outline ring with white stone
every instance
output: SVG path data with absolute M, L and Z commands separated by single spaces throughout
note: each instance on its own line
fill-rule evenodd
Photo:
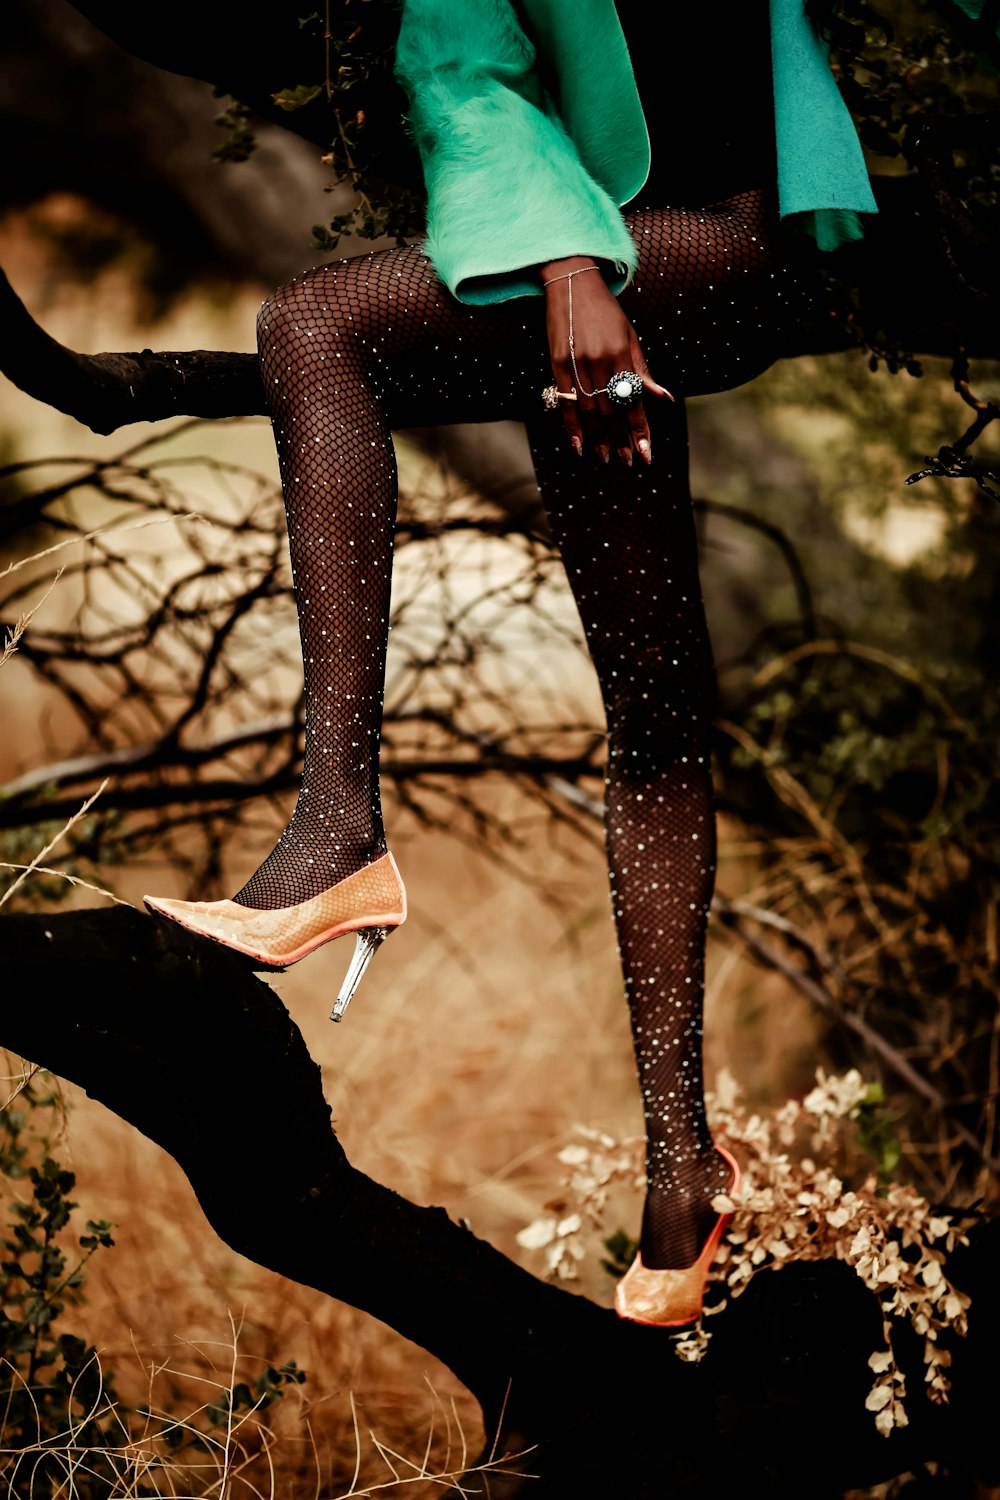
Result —
M 633 407 L 641 397 L 643 386 L 641 378 L 632 370 L 623 370 L 613 374 L 604 390 L 609 402 L 620 408 L 627 409 Z

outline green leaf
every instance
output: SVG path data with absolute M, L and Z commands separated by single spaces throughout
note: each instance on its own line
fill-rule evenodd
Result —
M 86 1226 L 89 1233 L 81 1237 L 79 1242 L 82 1248 L 91 1249 L 99 1246 L 110 1247 L 115 1243 L 110 1232 L 113 1226 L 109 1221 L 100 1220 L 96 1221 L 88 1220 Z
M 632 1262 L 638 1250 L 638 1242 L 633 1240 L 623 1229 L 619 1228 L 603 1241 L 604 1248 L 609 1252 L 608 1258 L 602 1258 L 601 1265 L 612 1277 L 620 1278 Z
M 291 88 L 282 89 L 271 96 L 279 108 L 289 112 L 304 107 L 318 97 L 322 90 L 323 84 L 312 86 L 301 84 Z

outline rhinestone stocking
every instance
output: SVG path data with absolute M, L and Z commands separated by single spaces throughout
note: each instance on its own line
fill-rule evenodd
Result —
M 556 417 L 536 415 L 539 390 L 550 381 L 542 297 L 470 310 L 451 299 L 418 248 L 405 248 L 334 262 L 295 280 L 263 305 L 259 325 L 262 376 L 270 402 L 281 470 L 303 654 L 306 734 L 302 784 L 294 812 L 275 849 L 234 899 L 267 910 L 303 901 L 369 863 L 386 849 L 378 792 L 378 756 L 396 490 L 392 428 L 512 418 L 528 420 L 538 478 L 600 677 L 608 720 L 607 843 L 614 906 L 647 1124 L 649 1185 L 642 1227 L 642 1259 L 652 1267 L 690 1264 L 711 1221 L 710 1197 L 730 1184 L 705 1123 L 701 1068 L 701 1009 L 705 925 L 715 865 L 708 746 L 712 665 L 699 588 L 682 408 L 650 403 L 654 464 L 627 469 L 574 458 Z M 644 210 L 629 217 L 640 254 L 639 273 L 622 298 L 656 379 L 685 395 L 723 389 L 751 378 L 774 359 L 785 282 L 772 267 L 761 194 L 748 193 L 711 208 Z

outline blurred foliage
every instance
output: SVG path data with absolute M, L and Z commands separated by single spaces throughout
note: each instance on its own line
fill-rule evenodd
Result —
M 857 1107 L 855 1117 L 858 1145 L 876 1164 L 879 1179 L 884 1185 L 893 1181 L 902 1156 L 902 1149 L 898 1134 L 896 1121 L 886 1106 L 885 1091 L 880 1083 L 868 1084 L 866 1094 Z
M 813 589 L 813 613 L 798 610 L 790 582 L 773 569 L 758 575 L 758 587 L 772 590 L 764 627 L 722 662 L 716 760 L 720 805 L 753 840 L 760 873 L 754 896 L 763 909 L 790 922 L 789 951 L 797 971 L 820 986 L 837 1012 L 856 1020 L 916 1068 L 949 1104 L 942 1119 L 885 1073 L 908 1149 L 904 1167 L 937 1192 L 979 1184 L 983 1157 L 997 1158 L 998 984 L 1000 876 L 1000 707 L 995 690 L 998 632 L 995 602 L 1000 582 L 1000 509 L 971 485 L 930 480 L 920 496 L 902 486 L 908 454 L 948 420 L 948 382 L 941 361 L 932 362 L 929 378 L 903 385 L 875 378 L 848 356 L 776 367 L 750 390 L 704 407 L 705 441 L 740 442 L 726 424 L 751 414 L 765 426 L 756 441 L 772 453 L 756 473 L 746 461 L 736 489 L 741 504 L 784 530 Z M 828 1036 L 834 1063 L 871 1064 L 856 1030 L 833 1025 Z M 767 480 L 781 451 L 797 457 L 800 486 Z M 998 375 L 985 366 L 976 377 L 990 391 Z
M 917 174 L 926 186 L 926 208 L 934 210 L 948 239 L 956 274 L 974 286 L 987 284 L 999 214 L 1000 169 L 997 165 L 1000 58 L 995 9 L 987 5 L 980 21 L 971 14 L 976 0 L 875 0 L 807 0 L 807 12 L 830 44 L 831 58 L 842 93 L 877 169 Z M 316 73 L 307 80 L 276 80 L 272 96 L 281 109 L 324 108 L 329 121 L 328 163 L 337 183 L 347 182 L 357 193 L 356 206 L 313 231 L 322 249 L 333 250 L 343 235 L 393 236 L 400 242 L 421 232 L 423 200 L 412 146 L 399 122 L 401 95 L 391 73 L 402 0 L 361 0 L 361 4 L 339 5 L 327 2 L 322 9 L 299 17 L 300 27 L 315 40 Z M 223 118 L 234 144 L 221 149 L 231 159 L 241 159 L 247 148 L 246 122 L 236 104 Z M 866 342 L 879 358 L 905 365 L 913 355 L 890 348 L 875 328 L 865 331 Z
M 614 1279 L 619 1279 L 626 1273 L 639 1251 L 639 1242 L 629 1236 L 623 1228 L 618 1227 L 601 1242 L 607 1254 L 599 1260 L 601 1265 Z
M 231 99 L 227 105 L 216 118 L 214 123 L 227 132 L 225 138 L 213 151 L 213 157 L 216 161 L 237 163 L 247 160 L 256 148 L 256 139 L 253 131 L 251 111 L 237 101 Z
M 830 46 L 831 62 L 873 172 L 912 178 L 919 189 L 913 207 L 930 225 L 952 294 L 974 321 L 977 304 L 986 315 L 994 288 L 997 238 L 1000 233 L 1000 46 L 996 8 L 977 0 L 806 0 L 806 10 Z M 822 269 L 840 328 L 869 352 L 871 368 L 920 374 L 920 360 L 879 322 L 879 309 L 869 301 L 863 312 L 851 272 L 850 250 L 844 257 L 835 257 Z M 959 355 L 963 338 L 956 328 L 955 353 Z
M 1000 52 L 995 9 L 980 2 L 981 19 L 969 13 L 976 7 L 968 0 L 875 0 L 806 0 L 806 11 L 828 43 L 841 91 L 856 123 L 863 144 L 874 157 L 897 161 L 898 167 L 919 168 L 919 157 L 915 151 L 921 131 L 929 126 L 939 129 L 964 121 L 951 139 L 963 139 L 975 154 L 986 144 L 982 134 L 983 124 L 995 126 L 984 114 L 996 107 Z M 995 160 L 976 155 L 974 160 L 954 163 L 967 169 L 963 197 L 966 203 L 991 212 L 997 209 L 998 179 Z
M 119 1477 L 109 1450 L 120 1439 L 113 1376 L 102 1371 L 95 1347 L 65 1328 L 64 1313 L 81 1302 L 85 1266 L 97 1249 L 114 1244 L 106 1221 L 87 1221 L 85 1234 L 75 1234 L 70 1226 L 74 1173 L 64 1170 L 49 1154 L 53 1124 L 61 1107 L 57 1090 L 44 1075 L 33 1074 L 24 1081 L 16 1101 L 0 1112 L 0 1173 L 29 1189 L 27 1197 L 12 1197 L 2 1240 L 2 1309 L 0 1313 L 0 1390 L 2 1466 L 8 1495 L 16 1497 L 58 1492 L 67 1480 L 67 1450 L 71 1449 L 78 1494 L 85 1497 L 111 1495 Z
M 253 1380 L 235 1380 L 192 1413 L 176 1416 L 144 1406 L 131 1413 L 118 1398 L 114 1373 L 104 1368 L 96 1346 L 67 1327 L 68 1314 L 84 1302 L 85 1267 L 97 1250 L 114 1246 L 109 1222 L 87 1220 L 83 1235 L 73 1229 L 75 1175 L 49 1155 L 64 1106 L 54 1079 L 29 1068 L 0 1114 L 0 1173 L 15 1190 L 7 1197 L 8 1221 L 0 1236 L 3 1254 L 0 1272 L 0 1471 L 10 1500 L 60 1494 L 91 1500 L 178 1493 L 179 1470 L 163 1477 L 165 1485 L 143 1481 L 200 1453 L 216 1458 L 251 1413 L 256 1418 L 307 1377 L 293 1361 L 268 1367 Z
M 322 111 L 329 134 L 324 162 L 330 167 L 334 186 L 348 184 L 356 197 L 352 208 L 313 228 L 316 247 L 324 251 L 335 250 L 344 234 L 372 240 L 391 236 L 399 245 L 422 232 L 424 197 L 414 150 L 400 120 L 405 100 L 392 74 L 402 0 L 363 0 L 350 6 L 325 0 L 323 8 L 298 17 L 299 28 L 315 42 L 315 75 L 305 81 L 277 80 L 270 96 L 281 112 L 292 114 L 301 110 Z M 233 99 L 216 121 L 228 134 L 215 153 L 218 160 L 243 161 L 255 147 L 247 108 Z

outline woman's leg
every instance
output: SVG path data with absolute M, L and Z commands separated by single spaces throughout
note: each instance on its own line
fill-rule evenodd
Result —
M 533 418 L 528 426 L 539 484 L 577 603 L 602 690 L 607 720 L 606 840 L 613 904 L 646 1123 L 647 1190 L 641 1232 L 642 1263 L 652 1269 L 688 1266 L 698 1257 L 714 1218 L 711 1199 L 732 1185 L 732 1170 L 714 1149 L 705 1114 L 702 1069 L 702 1007 L 706 926 L 714 881 L 715 839 L 709 748 L 715 673 L 700 591 L 697 545 L 690 498 L 684 409 L 662 400 L 647 400 L 653 457 L 650 468 L 579 462 L 555 419 Z M 675 390 L 719 390 L 745 381 L 771 363 L 782 282 L 773 267 L 759 194 L 713 210 L 640 214 L 632 225 L 641 252 L 638 277 L 623 297 L 655 379 Z
M 547 380 L 542 300 L 471 310 L 452 300 L 419 250 L 405 248 L 332 263 L 293 282 L 263 304 L 258 325 L 261 366 L 278 448 L 304 665 L 305 741 L 303 776 L 295 809 L 276 847 L 233 899 L 244 906 L 271 910 L 304 901 L 365 866 L 386 851 L 379 795 L 378 763 L 396 499 L 396 471 L 390 428 L 518 415 Z
M 704 1110 L 701 1050 L 705 930 L 714 877 L 715 837 L 708 745 L 714 681 L 711 652 L 700 593 L 695 535 L 689 494 L 683 406 L 651 412 L 653 464 L 650 468 L 582 467 L 552 429 L 533 421 L 531 433 L 536 470 L 552 527 L 563 557 L 602 689 L 608 732 L 605 826 L 612 899 L 645 1114 L 648 1187 L 641 1234 L 642 1261 L 652 1269 L 687 1265 L 696 1260 L 713 1218 L 711 1198 L 731 1185 L 731 1171 L 714 1150 Z

